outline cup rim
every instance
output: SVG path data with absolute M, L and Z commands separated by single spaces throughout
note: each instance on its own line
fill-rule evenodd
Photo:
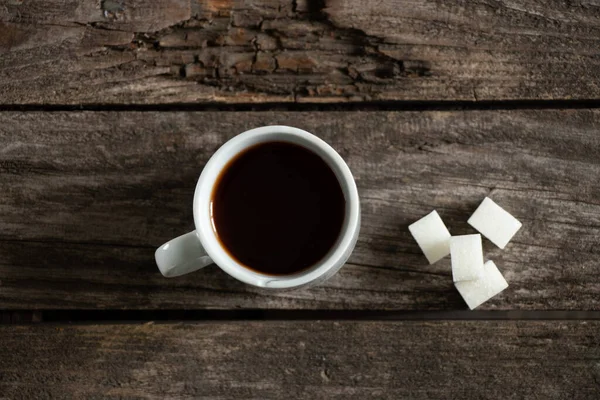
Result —
M 356 238 L 355 234 L 360 225 L 360 207 L 357 187 L 349 167 L 339 154 L 327 143 L 313 134 L 298 128 L 281 125 L 271 125 L 248 130 L 230 139 L 217 150 L 206 164 L 199 178 L 195 191 L 193 203 L 193 210 L 196 233 L 204 249 L 218 267 L 233 277 L 243 282 L 254 286 L 268 288 L 291 288 L 305 285 L 317 280 L 344 262 L 350 248 L 354 245 Z M 306 270 L 290 275 L 268 275 L 252 270 L 236 261 L 222 246 L 213 229 L 210 207 L 211 198 L 214 186 L 221 172 L 234 157 L 253 145 L 272 141 L 288 141 L 305 147 L 321 156 L 335 173 L 346 199 L 346 215 L 341 233 L 336 244 L 324 259 Z

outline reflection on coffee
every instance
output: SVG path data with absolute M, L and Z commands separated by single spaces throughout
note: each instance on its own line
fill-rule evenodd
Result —
M 340 234 L 345 214 L 345 199 L 339 183 L 334 173 L 324 160 L 310 150 L 294 144 L 281 142 L 270 142 L 256 145 L 241 153 L 229 163 L 221 173 L 213 189 L 211 201 L 213 227 L 222 245 L 231 256 L 246 267 L 261 273 L 272 275 L 285 275 L 297 273 L 314 265 L 325 256 L 335 244 Z

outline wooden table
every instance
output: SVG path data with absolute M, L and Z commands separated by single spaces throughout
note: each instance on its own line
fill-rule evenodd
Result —
M 0 399 L 43 398 L 114 398 L 181 399 L 203 398 L 420 399 L 599 399 L 600 390 L 600 4 L 596 1 L 498 1 L 221 0 L 0 0 L 0 366 Z M 175 279 L 162 278 L 153 261 L 154 249 L 168 239 L 193 229 L 191 202 L 196 179 L 212 153 L 228 139 L 249 128 L 269 124 L 289 124 L 315 133 L 339 151 L 354 173 L 361 198 L 363 225 L 357 247 L 347 265 L 329 281 L 309 290 L 271 293 L 245 286 L 215 267 Z M 484 197 L 488 195 L 523 221 L 523 227 L 504 251 L 484 240 L 484 253 L 497 264 L 511 286 L 475 311 L 469 311 L 452 284 L 448 258 L 429 266 L 406 227 L 435 208 L 455 235 L 475 232 L 465 221 Z

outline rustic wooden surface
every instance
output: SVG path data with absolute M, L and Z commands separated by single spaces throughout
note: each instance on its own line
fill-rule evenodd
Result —
M 1 0 L 0 5 L 0 104 L 67 104 L 196 103 L 323 102 L 411 100 L 598 99 L 600 91 L 598 51 L 600 44 L 600 8 L 597 1 L 521 0 L 476 1 L 442 0 L 413 1 L 307 0 L 166 0 L 156 1 L 126 0 Z
M 0 112 L 0 143 L 8 143 L 0 151 L 0 309 L 236 309 L 241 308 L 306 309 L 450 310 L 467 308 L 452 285 L 448 258 L 430 267 L 407 230 L 407 225 L 436 208 L 453 234 L 475 232 L 465 222 L 485 196 L 490 196 L 523 222 L 523 227 L 504 251 L 485 240 L 484 254 L 495 261 L 511 286 L 481 309 L 562 310 L 600 310 L 600 266 L 598 262 L 600 229 L 600 134 L 600 110 L 570 110 L 495 111 L 373 112 Z M 333 145 L 346 159 L 356 178 L 362 203 L 363 225 L 357 247 L 347 266 L 325 284 L 303 291 L 268 293 L 243 285 L 214 267 L 172 280 L 161 277 L 154 263 L 153 250 L 163 242 L 193 228 L 191 204 L 195 182 L 208 158 L 223 142 L 248 128 L 277 123 L 297 126 L 312 131 Z
M 0 326 L 0 394 L 6 398 L 165 399 L 221 399 L 225 398 L 264 399 L 300 398 L 323 399 L 541 399 L 597 399 L 600 392 L 600 322 L 517 321 L 485 322 L 463 322 L 457 321 L 403 322 L 253 322 L 181 324 L 38 326 Z

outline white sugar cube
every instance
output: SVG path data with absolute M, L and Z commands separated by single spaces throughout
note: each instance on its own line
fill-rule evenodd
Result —
M 450 254 L 449 246 L 450 234 L 437 212 L 435 210 L 409 226 L 409 230 L 426 257 L 430 264 L 433 264 L 449 254 Z
M 523 225 L 518 220 L 490 199 L 486 197 L 467 222 L 497 246 L 503 250 L 511 239 L 521 227 Z
M 478 279 L 483 276 L 483 255 L 481 238 L 481 234 L 470 234 L 472 235 L 453 236 L 450 240 L 450 247 L 453 282 Z
M 476 280 L 456 282 L 455 285 L 457 289 L 471 310 L 477 307 L 501 292 L 508 287 L 508 284 L 501 273 L 498 269 L 493 261 L 487 261 L 484 265 L 484 273 L 482 278 Z

